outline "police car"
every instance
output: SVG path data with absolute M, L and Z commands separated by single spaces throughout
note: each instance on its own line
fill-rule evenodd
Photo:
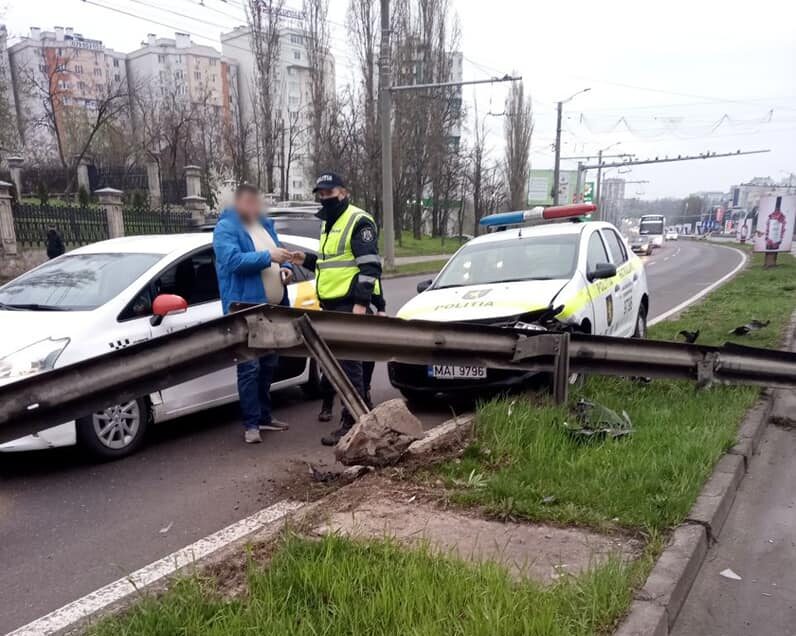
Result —
M 418 286 L 419 294 L 403 306 L 397 314 L 399 318 L 489 325 L 529 329 L 559 329 L 622 337 L 646 337 L 649 294 L 644 266 L 612 224 L 596 221 L 564 222 L 507 229 L 475 238 L 464 245 L 453 255 L 435 279 L 421 282 Z M 390 382 L 409 399 L 418 399 L 435 394 L 505 386 L 521 382 L 533 374 L 475 366 L 435 364 L 427 366 L 392 362 L 388 366 Z M 501 227 L 511 222 L 555 218 L 579 217 L 590 208 L 581 204 L 491 216 L 482 220 L 482 224 Z

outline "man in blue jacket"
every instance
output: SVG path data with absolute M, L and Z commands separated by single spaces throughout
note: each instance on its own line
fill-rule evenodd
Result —
M 282 247 L 272 221 L 261 214 L 261 203 L 257 187 L 243 183 L 235 192 L 234 206 L 223 211 L 214 230 L 213 241 L 216 268 L 223 311 L 228 314 L 232 303 L 255 303 L 288 304 L 285 285 L 292 279 L 291 252 Z M 237 385 L 245 430 L 244 439 L 246 443 L 261 443 L 260 430 L 284 431 L 289 427 L 273 418 L 271 412 L 270 386 L 277 361 L 276 352 L 237 365 Z

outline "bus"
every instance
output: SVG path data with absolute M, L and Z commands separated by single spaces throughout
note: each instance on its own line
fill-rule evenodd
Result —
M 652 214 L 642 216 L 640 220 L 639 231 L 639 235 L 649 237 L 652 247 L 662 247 L 664 240 L 665 219 L 663 215 Z

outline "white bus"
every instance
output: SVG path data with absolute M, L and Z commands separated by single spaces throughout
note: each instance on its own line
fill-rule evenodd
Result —
M 650 239 L 652 247 L 662 247 L 664 242 L 665 222 L 665 217 L 662 215 L 653 214 L 651 215 L 645 215 L 641 217 L 639 227 L 639 234 Z

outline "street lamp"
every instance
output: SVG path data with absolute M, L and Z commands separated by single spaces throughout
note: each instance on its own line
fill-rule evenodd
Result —
M 590 88 L 585 88 L 575 93 L 565 100 L 557 102 L 557 123 L 555 149 L 554 180 L 553 191 L 553 205 L 559 205 L 559 188 L 560 166 L 561 133 L 562 123 L 562 118 L 563 104 L 568 103 L 578 95 L 590 91 Z

